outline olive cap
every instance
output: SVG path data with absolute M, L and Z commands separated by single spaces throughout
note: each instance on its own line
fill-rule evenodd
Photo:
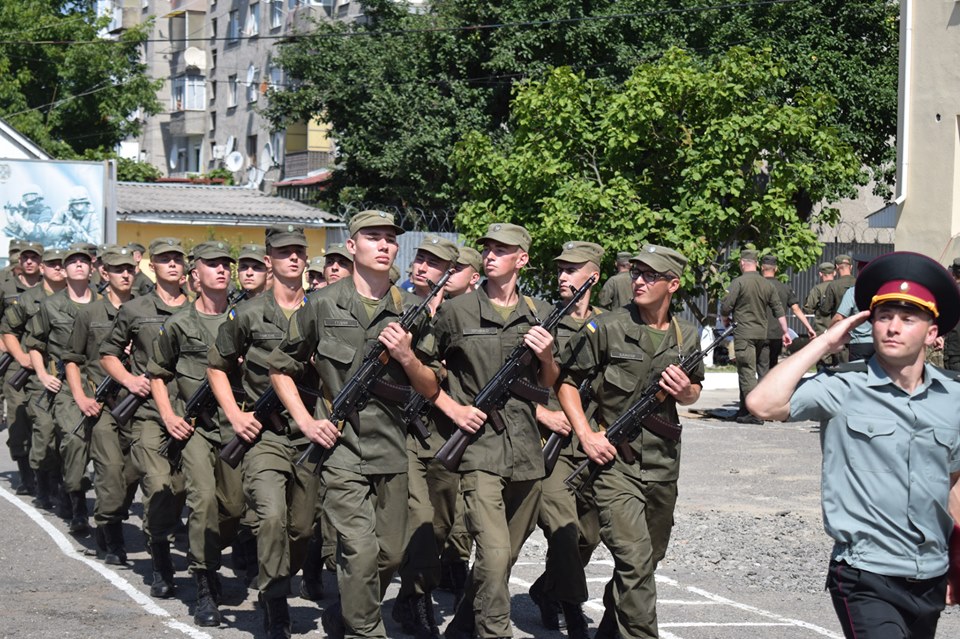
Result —
M 509 223 L 495 223 L 489 225 L 488 229 L 485 235 L 478 239 L 477 243 L 480 244 L 488 240 L 496 241 L 509 246 L 519 246 L 524 252 L 528 251 L 532 240 L 530 234 L 524 227 Z
M 659 273 L 672 273 L 679 277 L 682 273 L 688 261 L 686 257 L 674 250 L 666 247 L 650 244 L 641 246 L 640 253 L 631 259 L 631 263 L 643 263 Z
M 352 217 L 349 223 L 349 232 L 351 236 L 355 235 L 358 231 L 365 228 L 378 227 L 390 227 L 394 229 L 398 235 L 404 233 L 404 229 L 395 222 L 395 217 L 392 213 L 375 210 L 366 210 L 358 213 Z

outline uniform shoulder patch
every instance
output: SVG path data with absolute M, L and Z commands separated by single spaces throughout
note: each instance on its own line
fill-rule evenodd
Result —
M 846 372 L 866 372 L 868 368 L 867 361 L 863 360 L 857 360 L 857 361 L 839 364 L 835 366 L 827 368 L 826 371 L 832 374 Z
M 236 312 L 235 308 L 231 308 L 228 313 L 228 320 L 232 321 L 236 319 Z
M 595 320 L 589 320 L 585 325 L 585 326 L 591 333 L 595 333 L 597 330 L 597 324 Z

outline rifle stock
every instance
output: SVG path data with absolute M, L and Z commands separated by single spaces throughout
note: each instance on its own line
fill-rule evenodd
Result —
M 0 377 L 4 376 L 14 360 L 13 356 L 8 352 L 4 352 L 0 357 Z
M 609 442 L 624 453 L 630 450 L 628 444 L 638 437 L 641 429 L 645 427 L 661 436 L 679 440 L 679 428 L 662 420 L 656 420 L 655 411 L 668 395 L 659 385 L 659 375 L 655 380 L 646 388 L 636 402 L 632 405 L 604 432 Z M 580 496 L 592 484 L 606 466 L 598 464 L 588 458 L 579 465 L 563 482 Z M 734 331 L 736 324 L 732 324 L 706 348 L 683 358 L 678 364 L 688 376 L 705 357 Z M 576 482 L 581 473 L 589 468 L 588 475 L 575 487 Z M 670 437 L 670 428 L 675 429 L 676 437 Z
M 22 391 L 33 370 L 23 367 L 14 374 L 9 383 L 14 390 L 18 391 Z
M 268 389 L 258 398 L 253 407 L 253 416 L 266 429 L 272 415 L 279 411 L 282 405 L 274 388 L 271 384 Z M 255 443 L 246 441 L 235 435 L 221 450 L 219 458 L 233 468 L 237 468 L 245 455 Z
M 528 368 L 533 356 L 532 350 L 521 341 L 514 349 L 501 367 L 479 392 L 474 400 L 473 405 L 485 413 L 497 433 L 504 431 L 504 425 L 499 412 L 505 405 L 510 391 L 516 388 L 515 384 L 521 381 L 521 376 Z M 477 434 L 471 435 L 458 428 L 438 451 L 435 457 L 446 468 L 452 472 L 457 470 L 467 447 L 476 438 Z M 589 290 L 596 281 L 596 277 L 592 276 L 580 288 L 576 289 L 570 300 L 556 304 L 548 317 L 538 324 L 546 330 L 552 332 L 563 318 Z
M 384 357 L 387 348 L 377 339 L 371 346 L 354 375 L 347 381 L 334 398 L 328 419 L 338 426 L 365 406 L 369 400 L 372 388 L 384 371 L 388 358 Z M 440 293 L 453 272 L 451 267 L 432 287 L 428 295 L 417 305 L 404 312 L 398 322 L 405 331 L 410 331 L 418 319 L 427 309 L 433 298 Z M 297 461 L 297 465 L 302 465 L 308 461 L 320 447 L 312 441 Z M 330 448 L 323 451 L 314 468 L 314 473 L 318 475 L 326 459 L 334 448 Z
M 561 435 L 555 432 L 551 432 L 543 447 L 542 454 L 543 454 L 546 476 L 550 476 L 554 469 L 559 458 L 561 451 L 572 441 L 572 432 L 566 436 Z M 584 379 L 578 389 L 582 407 L 586 409 L 591 399 L 591 379 Z

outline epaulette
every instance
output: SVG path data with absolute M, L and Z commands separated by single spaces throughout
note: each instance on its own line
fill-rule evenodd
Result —
M 827 373 L 832 374 L 846 372 L 866 372 L 868 369 L 868 365 L 866 360 L 859 360 L 851 362 L 843 363 L 824 369 Z
M 960 381 L 960 371 L 958 371 L 937 366 L 933 366 L 937 371 L 945 377 L 954 381 Z

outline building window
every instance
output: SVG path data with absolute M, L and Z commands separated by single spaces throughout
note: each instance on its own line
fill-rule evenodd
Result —
M 246 145 L 246 155 L 255 166 L 258 158 L 257 151 L 257 135 L 247 136 Z
M 259 70 L 252 64 L 248 67 L 247 80 L 247 94 L 246 92 L 247 101 L 252 103 L 257 101 L 259 96 Z
M 228 79 L 228 107 L 232 108 L 237 106 L 238 98 L 238 80 L 237 75 L 230 75 Z
M 244 31 L 244 35 L 251 37 L 259 36 L 260 3 L 254 3 L 249 6 L 246 23 Z
M 211 49 L 211 73 L 216 69 L 218 60 L 218 54 L 216 49 Z
M 276 29 L 281 27 L 283 23 L 283 7 L 282 0 L 275 0 L 270 3 L 270 17 L 271 29 Z
M 238 10 L 231 10 L 228 15 L 228 42 L 235 43 L 239 40 L 240 30 Z
M 270 89 L 277 91 L 282 90 L 282 72 L 280 68 L 276 66 L 272 65 L 269 70 L 270 85 Z
M 211 36 L 210 36 L 212 40 L 216 40 L 218 32 L 217 28 L 218 26 L 218 21 L 216 17 L 212 17 L 210 21 L 211 32 Z
M 340 18 L 344 18 L 349 16 L 350 8 L 350 2 L 345 2 L 337 8 L 337 16 Z
M 215 132 L 216 128 L 217 115 L 215 111 L 212 111 L 209 113 L 210 117 L 210 125 L 209 130 L 212 135 Z
M 210 83 L 211 92 L 210 90 L 210 104 L 215 104 L 217 95 L 217 81 L 213 79 Z
M 205 87 L 205 80 L 204 76 L 196 75 L 185 75 L 174 79 L 172 98 L 172 110 L 176 111 L 193 110 L 204 110 L 206 106 Z

